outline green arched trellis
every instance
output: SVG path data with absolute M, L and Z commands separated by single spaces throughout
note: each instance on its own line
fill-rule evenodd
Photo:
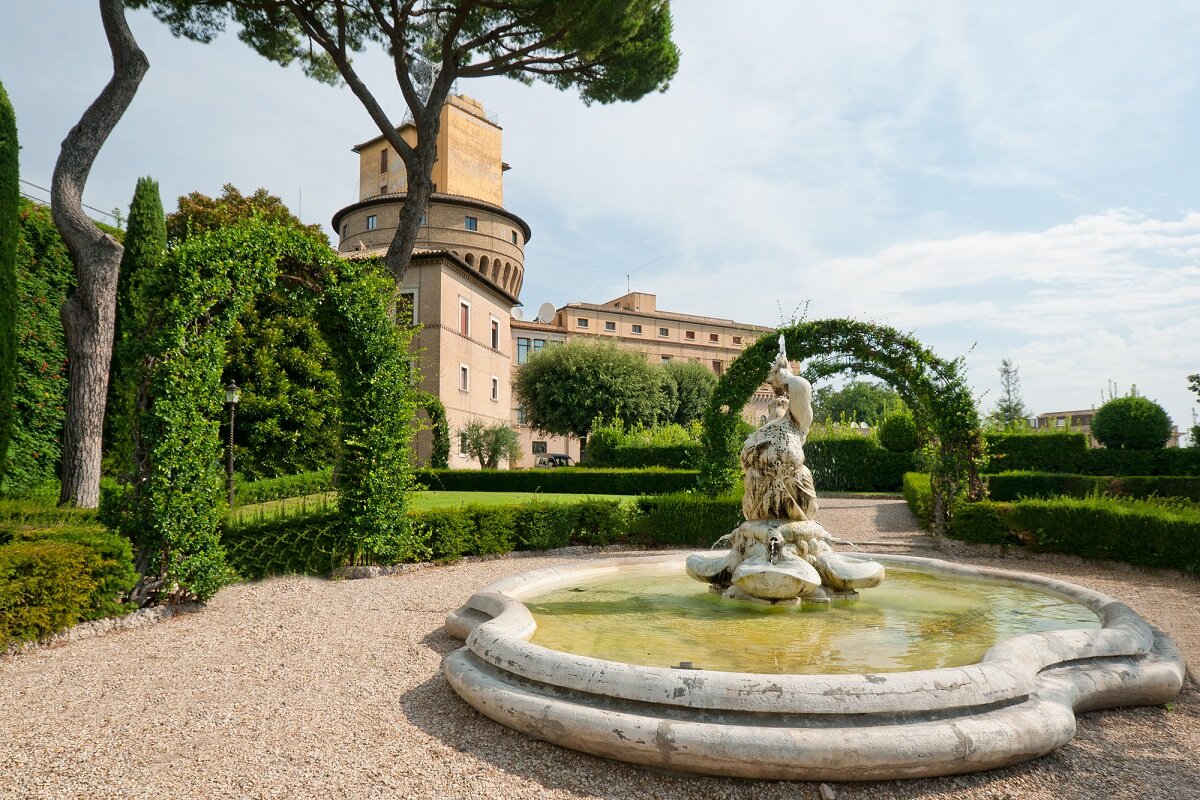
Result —
M 334 558 L 396 560 L 404 556 L 408 542 L 407 493 L 413 482 L 409 454 L 416 400 L 409 376 L 409 330 L 396 326 L 386 313 L 393 286 L 389 275 L 367 263 L 341 260 L 324 245 L 297 231 L 257 219 L 189 238 L 169 254 L 161 270 L 150 276 L 146 289 L 158 302 L 142 335 L 128 339 L 129 363 L 139 364 L 138 408 L 135 429 L 137 478 L 118 517 L 120 526 L 135 543 L 142 580 L 134 594 L 138 603 L 208 597 L 220 586 L 226 572 L 219 531 L 224 516 L 219 433 L 225 343 L 233 325 L 257 296 L 269 290 L 281 275 L 306 285 L 320 296 L 318 322 L 324 336 L 337 343 L 335 364 L 341 386 L 341 426 L 339 512 Z
M 449 428 L 447 416 L 444 405 L 436 394 L 428 392 L 418 392 L 417 397 L 418 405 L 425 410 L 428 417 L 432 435 L 432 444 L 430 460 L 430 468 L 435 469 L 445 469 L 449 466 L 450 447 Z
M 947 520 L 953 497 L 965 488 L 975 498 L 982 492 L 977 470 L 982 453 L 980 422 L 973 398 L 962 375 L 960 361 L 944 361 L 914 339 L 890 327 L 841 319 L 803 322 L 780 330 L 790 359 L 804 361 L 804 375 L 812 381 L 843 371 L 874 375 L 891 385 L 911 408 L 924 438 L 934 444 L 931 473 L 934 496 L 934 526 L 941 529 Z M 717 385 L 704 416 L 704 455 L 700 486 L 713 494 L 731 489 L 740 475 L 737 456 L 741 443 L 736 436 L 740 412 L 757 387 L 765 381 L 777 351 L 778 336 L 772 335 L 761 338 L 734 360 Z

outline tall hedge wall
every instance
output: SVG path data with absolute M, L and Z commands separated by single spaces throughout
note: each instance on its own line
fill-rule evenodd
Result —
M 989 476 L 989 493 L 991 498 L 998 501 L 1061 496 L 1083 497 L 1095 494 L 1123 496 L 1139 499 L 1155 496 L 1200 500 L 1200 476 L 1102 476 L 1020 471 Z
M 5 471 L 6 456 L 13 432 L 14 414 L 13 402 L 16 389 L 17 363 L 17 301 L 16 254 L 18 231 L 19 177 L 19 150 L 14 112 L 2 83 L 0 83 L 0 482 Z
M 0 494 L 12 494 L 26 491 L 55 478 L 61 454 L 61 434 L 65 411 L 67 385 L 64 334 L 58 311 L 74 283 L 73 267 L 65 246 L 55 228 L 48 208 L 21 200 L 18 213 L 19 228 L 16 253 L 16 370 L 12 408 L 14 419 L 7 464 L 0 472 Z
M 825 491 L 900 491 L 905 472 L 914 469 L 914 453 L 895 453 L 885 449 L 872 439 L 864 437 L 810 440 L 805 445 L 806 464 L 811 469 L 818 492 Z
M 494 470 L 417 470 L 416 476 L 417 483 L 431 490 L 444 491 L 468 491 L 525 492 L 634 495 L 643 494 L 661 494 L 683 491 L 694 487 L 698 473 L 694 470 L 648 469 L 644 470 L 570 468 Z
M 1087 437 L 1083 433 L 1031 434 L 986 433 L 985 437 L 989 452 L 988 472 L 1027 471 L 1109 476 L 1146 476 L 1159 475 L 1200 476 L 1200 448 L 1168 448 L 1153 450 L 1087 448 Z

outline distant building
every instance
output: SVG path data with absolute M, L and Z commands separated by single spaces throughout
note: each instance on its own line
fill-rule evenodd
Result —
M 1099 442 L 1091 433 L 1091 426 L 1096 408 L 1084 410 L 1047 412 L 1039 415 L 1030 420 L 1031 427 L 1036 430 L 1053 430 L 1077 432 L 1087 434 L 1089 446 L 1094 447 L 1101 446 Z M 1180 432 L 1174 424 L 1165 447 L 1176 448 L 1180 446 Z
M 451 96 L 442 111 L 433 176 L 434 192 L 422 221 L 410 268 L 396 291 L 397 318 L 422 325 L 414 344 L 423 389 L 438 395 L 445 406 L 452 434 L 451 467 L 478 466 L 463 451 L 457 432 L 472 418 L 512 425 L 522 435 L 523 466 L 532 466 L 540 453 L 564 453 L 579 459 L 579 441 L 536 433 L 527 423 L 512 394 L 514 374 L 532 353 L 579 335 L 609 337 L 619 345 L 642 352 L 651 363 L 698 362 L 719 375 L 741 351 L 770 328 L 726 320 L 657 310 L 655 295 L 633 292 L 604 304 L 570 303 L 539 320 L 516 319 L 524 273 L 524 248 L 532 232 L 524 220 L 503 207 L 503 175 L 511 167 L 501 159 L 502 131 L 496 120 L 472 97 Z M 409 186 L 403 162 L 381 135 L 352 148 L 359 156 L 359 200 L 335 213 L 331 224 L 338 233 L 338 253 L 347 258 L 383 256 L 394 237 Z M 418 457 L 427 461 L 431 448 L 430 432 L 422 431 L 415 440 Z M 747 407 L 746 418 L 756 422 L 767 401 L 757 396 Z M 415 144 L 416 128 L 409 123 L 397 128 L 404 140 Z

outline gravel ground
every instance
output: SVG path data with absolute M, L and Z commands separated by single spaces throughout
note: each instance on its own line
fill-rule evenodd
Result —
M 204 610 L 147 626 L 0 659 L 0 797 L 341 798 L 782 798 L 820 798 L 818 785 L 687 777 L 599 759 L 518 735 L 479 715 L 454 695 L 438 671 L 441 657 L 461 644 L 442 632 L 443 617 L 482 585 L 508 574 L 579 558 L 563 555 L 461 563 L 357 582 L 286 577 L 225 588 Z M 1046 757 L 1017 767 L 957 778 L 836 785 L 836 798 L 894 798 L 1127 798 L 1200 799 L 1200 692 L 1190 684 L 1171 706 L 1084 713 L 1075 741 Z M 823 503 L 822 522 L 836 534 L 888 552 L 909 552 L 1041 573 L 1090 586 L 1120 598 L 1173 636 L 1194 668 L 1200 661 L 1200 577 L 1057 557 L 1003 557 L 997 551 L 954 544 L 952 552 L 934 552 L 901 501 L 830 498 Z

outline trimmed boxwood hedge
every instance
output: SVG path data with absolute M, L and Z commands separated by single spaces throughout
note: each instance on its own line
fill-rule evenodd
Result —
M 330 491 L 334 488 L 332 467 L 325 469 L 235 484 L 235 506 L 250 505 L 270 501 Z
M 1200 448 L 1168 448 L 1153 450 L 1087 448 L 1087 437 L 1083 433 L 1040 434 L 991 432 L 984 435 L 989 453 L 988 472 L 1026 471 L 1101 476 L 1187 476 L 1200 477 Z
M 1104 476 L 1018 471 L 988 476 L 990 495 L 993 500 L 1017 500 L 1023 498 L 1046 498 L 1058 496 L 1084 497 L 1095 494 L 1102 494 L 1142 499 L 1154 496 L 1200 500 L 1200 476 Z
M 888 451 L 872 439 L 864 437 L 848 438 L 810 439 L 804 445 L 806 462 L 813 473 L 814 481 L 819 491 L 901 491 L 904 473 L 914 468 L 915 453 L 899 453 Z
M 439 491 L 524 492 L 634 495 L 646 494 L 663 494 L 691 489 L 696 483 L 698 472 L 693 470 L 647 469 L 643 470 L 573 468 L 503 470 L 417 470 L 416 481 L 427 489 Z
M 924 529 L 929 529 L 932 522 L 933 500 L 930 475 L 926 473 L 910 472 L 903 475 L 903 494 L 909 507 Z
M 710 547 L 720 537 L 729 533 L 744 521 L 740 498 L 732 495 L 714 498 L 696 494 L 672 494 L 654 497 L 641 497 L 636 501 L 638 514 L 632 525 L 632 532 L 646 544 L 666 546 Z

